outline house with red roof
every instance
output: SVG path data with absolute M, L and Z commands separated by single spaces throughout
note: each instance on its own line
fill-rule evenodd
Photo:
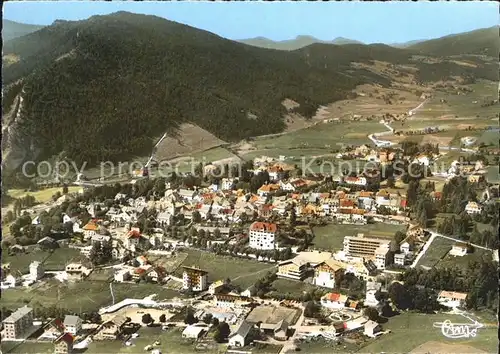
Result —
M 277 225 L 273 223 L 259 222 L 255 222 L 250 225 L 249 231 L 249 245 L 251 248 L 269 250 L 275 248 L 275 238 L 277 230 Z
M 54 345 L 54 353 L 57 354 L 68 354 L 73 352 L 73 348 L 74 336 L 69 333 L 63 333 L 57 338 L 53 341 Z
M 348 299 L 348 297 L 339 293 L 326 293 L 321 299 L 321 305 L 328 308 L 333 309 L 340 309 L 344 308 Z

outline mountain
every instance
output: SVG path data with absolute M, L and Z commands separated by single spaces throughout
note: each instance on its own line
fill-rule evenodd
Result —
M 388 87 L 392 79 L 390 75 L 351 66 L 352 62 L 369 64 L 378 61 L 415 66 L 415 79 L 422 82 L 442 79 L 452 76 L 490 77 L 492 70 L 479 63 L 477 67 L 445 62 L 435 64 L 413 61 L 415 51 L 395 48 L 381 44 L 368 45 L 356 44 L 341 45 L 314 43 L 293 51 L 283 51 L 260 48 L 225 39 L 211 33 L 154 16 L 118 12 L 104 16 L 96 16 L 80 21 L 58 21 L 35 32 L 6 42 L 3 49 L 2 168 L 14 170 L 27 160 L 48 159 L 54 157 L 71 159 L 81 166 L 85 161 L 89 166 L 104 161 L 128 161 L 134 156 L 150 154 L 155 140 L 165 133 L 175 138 L 187 123 L 199 127 L 219 139 L 230 142 L 253 136 L 282 132 L 286 126 L 284 117 L 288 112 L 282 103 L 287 98 L 300 104 L 293 110 L 307 118 L 312 117 L 319 106 L 351 97 L 353 89 L 360 84 L 375 83 Z M 300 37 L 305 42 L 310 41 L 311 37 Z
M 345 52 L 344 46 L 314 44 L 295 52 L 262 49 L 228 40 L 207 32 L 157 17 L 119 12 L 105 16 L 95 16 L 83 21 L 59 21 L 38 31 L 5 43 L 3 56 L 18 58 L 3 67 L 4 107 L 3 111 L 4 137 L 2 144 L 5 165 L 14 168 L 27 158 L 45 158 L 61 154 L 81 163 L 85 161 L 90 164 L 106 160 L 116 161 L 151 152 L 154 139 L 166 131 L 174 132 L 184 123 L 194 124 L 228 142 L 251 136 L 280 132 L 286 127 L 283 117 L 287 112 L 281 102 L 287 97 L 301 104 L 295 111 L 310 118 L 320 105 L 346 98 L 358 84 L 372 82 L 389 85 L 389 80 L 364 70 L 352 70 L 351 61 L 369 61 L 381 57 L 409 56 L 400 50 L 388 47 L 380 53 L 370 46 L 355 45 Z
M 299 49 L 316 43 L 329 44 L 341 45 L 350 44 L 362 44 L 361 42 L 341 37 L 338 37 L 331 41 L 324 41 L 311 36 L 306 36 L 302 35 L 290 40 L 276 41 L 263 37 L 255 37 L 257 38 L 239 40 L 239 42 L 249 45 L 264 48 L 270 49 L 285 50 L 290 51 Z
M 389 45 L 396 48 L 407 48 L 413 45 L 423 42 L 425 40 L 414 40 L 410 41 L 401 43 L 393 43 Z
M 468 54 L 493 56 L 497 57 L 500 49 L 499 32 L 499 26 L 495 26 L 490 28 L 480 29 L 464 33 L 450 35 L 435 39 L 423 41 L 408 47 L 408 48 L 428 55 L 443 56 L 459 55 Z
M 2 39 L 4 42 L 12 39 L 20 37 L 39 30 L 45 26 L 37 25 L 25 24 L 5 19 L 2 19 Z

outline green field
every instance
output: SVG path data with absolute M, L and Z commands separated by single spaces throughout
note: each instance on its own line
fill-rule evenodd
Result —
M 81 259 L 82 257 L 79 250 L 65 247 L 66 248 L 57 248 L 52 253 L 47 251 L 37 250 L 29 251 L 25 253 L 9 255 L 8 252 L 3 252 L 2 263 L 10 263 L 11 270 L 25 274 L 29 272 L 29 266 L 32 261 L 38 261 L 43 262 L 46 270 L 64 270 L 67 263 Z
M 46 342 L 42 343 L 38 342 L 11 342 L 1 341 L 1 352 L 6 354 L 8 353 L 31 354 L 48 354 L 54 352 L 54 345 L 50 342 Z
M 154 347 L 159 350 L 163 353 L 179 354 L 186 353 L 193 353 L 197 352 L 196 348 L 196 344 L 193 340 L 181 338 L 182 328 L 173 328 L 163 332 L 160 327 L 142 327 L 139 331 L 139 337 L 132 340 L 133 345 L 127 347 L 120 341 L 96 341 L 90 344 L 85 353 L 93 354 L 110 353 L 144 353 L 144 348 L 148 345 L 152 345 L 156 340 L 160 341 L 160 345 Z M 219 345 L 213 341 L 209 341 L 203 351 L 205 353 L 225 353 L 225 346 Z
M 492 145 L 498 147 L 499 145 L 499 135 L 498 131 L 484 131 L 477 141 L 478 144 L 483 143 L 487 145 Z M 491 124 L 494 125 L 498 125 L 498 122 L 491 122 L 497 124 Z
M 328 341 L 320 337 L 316 339 L 312 339 L 308 342 L 304 341 L 297 344 L 300 349 L 300 353 L 322 354 L 339 353 L 353 353 L 358 350 L 359 346 L 353 344 L 347 343 L 343 343 L 336 341 Z M 295 353 L 297 352 L 292 350 L 287 352 L 287 354 Z
M 442 334 L 440 328 L 434 328 L 433 323 L 448 320 L 454 323 L 468 323 L 470 321 L 459 315 L 444 314 L 431 314 L 403 313 L 389 319 L 387 323 L 382 325 L 384 330 L 390 329 L 393 333 L 385 334 L 371 341 L 358 351 L 362 353 L 379 353 L 383 351 L 394 353 L 407 353 L 418 346 L 430 341 L 437 341 L 449 344 L 465 344 L 491 353 L 497 352 L 498 344 L 498 324 L 478 330 L 476 337 L 471 339 L 446 339 Z M 479 314 L 480 318 L 479 321 L 485 324 L 497 322 L 491 315 Z
M 232 283 L 242 288 L 243 290 L 254 284 L 256 280 L 265 275 L 267 271 L 273 271 L 276 266 L 274 265 L 241 258 L 237 258 L 229 256 L 220 256 L 212 253 L 199 251 L 190 249 L 185 251 L 188 255 L 182 265 L 189 266 L 196 266 L 208 271 L 208 278 L 210 282 L 230 278 Z M 180 277 L 182 274 L 182 267 L 179 267 L 175 273 Z
M 386 130 L 382 125 L 374 121 L 368 122 L 325 123 L 316 124 L 316 125 L 276 137 L 271 137 L 255 138 L 254 143 L 258 149 L 274 149 L 278 148 L 287 149 L 295 148 L 308 149 L 327 149 L 325 150 L 337 149 L 344 144 L 368 144 L 372 142 L 366 137 L 372 133 Z M 288 153 L 292 155 L 297 155 L 297 153 Z
M 290 294 L 296 296 L 300 296 L 312 289 L 317 289 L 317 287 L 302 281 L 297 281 L 289 279 L 281 279 L 281 278 L 274 281 L 272 285 L 273 290 L 280 294 Z
M 464 256 L 460 257 L 455 257 L 450 255 L 446 255 L 443 259 L 438 262 L 436 266 L 439 267 L 454 267 L 467 268 L 470 261 L 477 260 L 482 260 L 483 256 L 488 255 L 492 256 L 492 252 L 485 250 L 475 248 L 473 252 Z
M 313 227 L 313 232 L 315 236 L 313 242 L 314 248 L 331 251 L 339 250 L 343 248 L 343 241 L 345 236 L 355 236 L 359 233 L 363 233 L 367 237 L 371 236 L 387 238 L 391 239 L 397 231 L 406 231 L 406 225 L 395 225 L 383 223 L 375 223 L 377 224 L 359 225 L 353 225 L 331 224 L 324 226 Z
M 420 259 L 417 266 L 422 266 L 431 267 L 435 266 L 440 260 L 444 258 L 449 251 L 450 251 L 452 246 L 455 242 L 451 240 L 440 237 L 433 238 L 434 239 L 424 255 Z
M 8 195 L 14 198 L 21 198 L 28 195 L 31 195 L 35 197 L 36 201 L 43 203 L 51 200 L 52 196 L 53 195 L 58 192 L 62 192 L 62 187 L 55 187 L 53 188 L 48 188 L 33 192 L 29 192 L 22 189 L 14 189 L 8 190 Z M 83 188 L 78 186 L 68 186 L 68 192 L 71 193 L 79 192 Z
M 500 181 L 500 175 L 498 166 L 488 166 L 487 169 L 486 179 L 488 183 L 499 183 Z
M 100 280 L 90 281 L 70 282 L 62 283 L 55 279 L 49 279 L 43 282 L 40 282 L 28 288 L 19 287 L 12 289 L 7 289 L 2 291 L 2 306 L 12 309 L 23 306 L 25 304 L 30 304 L 35 307 L 42 305 L 44 306 L 55 305 L 77 313 L 96 310 L 103 306 L 112 305 L 112 300 L 108 282 Z M 158 300 L 167 299 L 180 296 L 178 292 L 173 290 L 168 289 L 159 285 L 146 283 L 134 284 L 113 283 L 113 289 L 116 303 L 127 298 L 142 298 L 156 293 Z

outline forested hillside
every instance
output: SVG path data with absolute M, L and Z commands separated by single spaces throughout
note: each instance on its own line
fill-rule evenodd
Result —
M 40 25 L 34 25 L 21 23 L 5 19 L 2 19 L 2 40 L 5 42 L 15 38 L 17 38 L 36 31 L 44 27 Z
M 111 15 L 93 17 L 83 21 L 59 21 L 36 32 L 7 42 L 3 54 L 18 60 L 3 66 L 4 116 L 10 107 L 19 107 L 18 120 L 13 113 L 4 122 L 15 122 L 7 130 L 9 135 L 1 149 L 28 145 L 20 137 L 30 137 L 29 145 L 33 151 L 41 151 L 41 158 L 64 152 L 66 156 L 79 162 L 95 163 L 105 160 L 122 160 L 137 154 L 150 154 L 154 138 L 166 131 L 175 131 L 181 123 L 191 122 L 228 142 L 251 136 L 281 132 L 285 126 L 283 118 L 286 112 L 281 102 L 288 97 L 301 105 L 294 110 L 310 118 L 319 106 L 348 97 L 358 84 L 374 82 L 389 86 L 390 80 L 367 70 L 352 69 L 351 62 L 387 61 L 393 63 L 408 63 L 416 52 L 382 45 L 349 44 L 345 45 L 315 44 L 290 52 L 259 48 L 224 39 L 211 33 L 156 17 L 119 12 Z M 23 97 L 22 104 L 12 105 L 19 96 Z M 432 71 L 421 64 L 425 71 Z
M 500 49 L 499 30 L 499 26 L 489 28 L 481 29 L 465 33 L 455 34 L 431 40 L 423 41 L 408 47 L 409 49 L 432 55 L 443 56 L 470 54 L 495 56 L 497 57 Z

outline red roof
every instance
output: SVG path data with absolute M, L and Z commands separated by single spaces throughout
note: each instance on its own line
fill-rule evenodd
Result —
M 142 274 L 146 272 L 146 270 L 142 268 L 136 268 L 134 272 L 136 274 Z
M 60 342 L 61 340 L 66 342 L 69 345 L 73 344 L 74 338 L 72 334 L 68 333 L 64 333 L 56 339 L 53 341 L 56 343 Z
M 358 181 L 358 177 L 346 177 L 345 180 L 347 182 L 356 182 Z
M 135 230 L 130 230 L 127 235 L 128 238 L 139 238 L 141 237 L 141 233 L 139 231 Z
M 401 202 L 401 207 L 406 208 L 407 206 L 407 201 L 406 199 L 402 199 Z
M 354 201 L 347 199 L 342 199 L 340 202 L 340 207 L 354 207 Z
M 336 293 L 330 293 L 328 294 L 327 294 L 326 298 L 330 301 L 338 301 L 340 299 L 341 295 L 342 294 Z
M 266 231 L 275 233 L 277 230 L 277 225 L 273 223 L 257 222 L 255 222 L 251 224 L 250 229 L 252 231 Z

